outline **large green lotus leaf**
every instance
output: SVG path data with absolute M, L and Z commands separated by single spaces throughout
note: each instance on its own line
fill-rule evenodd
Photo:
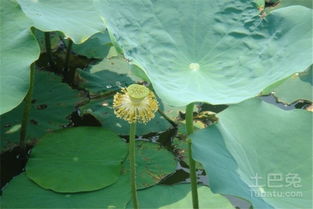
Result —
M 68 116 L 75 110 L 75 105 L 82 100 L 79 96 L 79 91 L 74 90 L 66 84 L 61 81 L 61 77 L 49 72 L 37 71 L 35 75 L 35 83 L 31 108 L 26 139 L 28 141 L 36 140 L 44 134 L 51 131 L 63 128 L 65 125 L 69 124 Z M 23 112 L 25 103 L 23 102 L 13 110 L 0 116 L 1 125 L 0 128 L 1 148 L 2 150 L 13 146 L 18 142 Z
M 124 208 L 130 197 L 130 188 L 129 181 L 130 177 L 126 169 L 115 184 L 100 190 L 92 192 L 64 194 L 52 192 L 44 189 L 33 183 L 22 174 L 11 181 L 3 192 L 2 203 L 2 208 L 68 208 L 111 208 L 115 208 Z M 143 188 L 149 182 L 149 186 L 158 182 L 165 174 L 164 172 L 168 173 L 175 170 L 176 165 L 173 154 L 163 149 L 158 145 L 147 142 L 139 141 L 137 143 L 137 162 L 140 162 L 137 167 L 137 183 L 140 188 Z M 186 194 L 190 191 L 190 184 L 189 186 L 184 187 L 185 193 L 181 195 L 184 196 L 189 195 L 185 198 L 189 198 L 190 194 Z M 153 178 L 159 179 L 157 181 L 151 179 Z M 207 196 L 207 191 L 204 192 Z M 170 189 L 173 187 L 167 187 Z
M 101 59 L 102 59 L 107 56 L 112 45 L 109 35 L 107 31 L 103 32 L 101 32 L 96 34 L 92 36 L 85 42 L 81 44 L 74 44 L 72 47 L 72 51 L 77 54 L 82 55 L 88 58 Z
M 54 191 L 67 193 L 72 192 L 92 191 L 103 188 L 112 184 L 118 180 L 121 170 L 121 162 L 124 160 L 127 153 L 127 144 L 122 141 L 115 133 L 98 127 L 78 127 L 74 128 L 65 129 L 45 135 L 32 150 L 31 154 L 26 167 L 26 172 L 27 176 L 43 188 L 50 189 Z
M 43 31 L 62 31 L 66 36 L 71 38 L 77 44 L 81 43 L 85 41 L 94 34 L 105 30 L 105 28 L 102 21 L 95 10 L 93 6 L 92 0 L 66 0 L 68 1 L 58 0 L 49 1 L 41 0 L 17 0 L 27 17 L 31 19 L 35 27 Z
M 164 0 L 154 1 L 142 0 L 94 0 L 107 26 L 123 49 L 126 57 L 145 70 L 152 83 L 154 88 L 163 101 L 172 105 L 181 106 L 197 101 L 202 101 L 214 104 L 236 103 L 257 95 L 260 91 L 274 82 L 282 79 L 301 69 L 305 69 L 312 64 L 312 10 L 301 6 L 295 6 L 276 10 L 265 17 L 261 17 L 254 1 L 242 0 L 223 0 L 219 1 L 195 0 L 172 1 Z
M 192 208 L 192 197 L 190 188 L 191 188 L 190 184 L 179 184 L 170 186 L 164 185 L 158 185 L 138 192 L 140 206 L 141 208 L 158 209 L 173 209 L 179 208 L 183 209 Z M 231 204 L 226 198 L 222 196 L 217 194 L 213 194 L 208 187 L 204 186 L 198 186 L 199 205 L 200 208 L 211 209 L 222 209 L 220 208 L 226 209 L 235 208 Z M 129 202 L 127 207 L 132 209 L 131 202 Z
M 92 208 L 121 209 L 126 207 L 126 205 L 130 198 L 130 188 L 128 176 L 121 176 L 116 183 L 103 189 L 92 192 L 79 193 L 75 194 L 69 194 L 55 193 L 55 192 L 43 189 L 27 178 L 25 174 L 21 174 L 13 179 L 6 187 L 3 192 L 1 208 L 5 209 L 10 208 L 30 208 L 34 209 L 53 208 L 68 208 L 72 209 L 77 208 L 83 208 L 81 209 Z
M 219 119 L 219 123 L 208 128 L 198 131 L 191 136 L 193 143 L 192 147 L 194 159 L 201 162 L 208 174 L 210 186 L 213 192 L 217 193 L 228 194 L 241 197 L 251 201 L 255 208 L 312 208 L 312 113 L 304 110 L 296 110 L 286 111 L 257 99 L 251 99 L 237 105 L 233 105 L 224 111 L 218 114 Z
M 277 84 L 275 83 L 270 87 L 266 89 L 267 90 L 263 93 L 268 93 L 270 92 L 274 94 L 278 99 L 278 101 L 290 104 L 298 100 L 302 100 L 313 101 L 313 76 L 312 74 L 313 68 L 312 66 L 306 71 L 301 73 L 297 73 L 282 81 L 277 82 Z
M 19 104 L 21 103 L 27 92 L 29 87 L 29 77 L 30 72 L 29 68 L 30 64 L 38 58 L 39 54 L 39 47 L 35 39 L 30 30 L 31 22 L 23 13 L 19 6 L 15 1 L 9 0 L 3 0 L 0 7 L 1 13 L 1 27 L 0 54 L 1 54 L 0 93 L 1 96 L 0 115 L 11 110 Z
M 136 141 L 136 153 L 137 185 L 137 189 L 143 189 L 149 187 L 158 183 L 165 177 L 170 174 L 175 172 L 177 166 L 177 162 L 174 155 L 170 152 L 159 145 L 155 143 L 153 143 L 142 141 Z M 129 160 L 126 163 L 126 168 L 129 169 Z
M 112 105 L 112 98 L 108 98 L 106 99 L 94 99 L 85 105 L 80 107 L 80 112 L 82 116 L 87 115 L 91 115 L 97 119 L 101 124 L 105 128 L 109 129 L 121 135 L 129 135 L 129 123 L 123 119 L 117 118 L 114 112 Z M 152 133 L 162 132 L 168 130 L 172 125 L 162 116 L 156 111 L 154 118 L 146 124 L 138 123 L 137 126 L 137 130 L 136 135 L 141 136 Z

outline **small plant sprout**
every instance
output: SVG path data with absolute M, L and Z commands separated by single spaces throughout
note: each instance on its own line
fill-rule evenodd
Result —
M 128 87 L 122 89 L 121 93 L 115 93 L 114 98 L 113 105 L 116 116 L 125 120 L 130 123 L 129 146 L 129 155 L 131 175 L 131 182 L 132 200 L 133 208 L 137 209 L 139 206 L 136 188 L 136 181 L 135 148 L 136 122 L 146 123 L 155 117 L 155 113 L 158 109 L 158 103 L 153 92 L 146 87 L 142 85 L 137 84 L 133 84 Z

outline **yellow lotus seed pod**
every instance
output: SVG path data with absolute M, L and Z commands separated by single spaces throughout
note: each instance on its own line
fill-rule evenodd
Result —
M 119 92 L 114 95 L 113 105 L 114 111 L 117 117 L 121 118 L 128 121 L 130 123 L 138 122 L 145 123 L 155 117 L 155 113 L 158 109 L 158 103 L 153 92 L 146 87 L 142 85 L 137 84 L 133 84 L 128 87 L 122 89 L 120 93 Z

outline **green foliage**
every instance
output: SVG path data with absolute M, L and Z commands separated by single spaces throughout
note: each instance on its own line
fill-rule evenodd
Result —
M 66 37 L 70 37 L 76 44 L 82 43 L 88 39 L 92 35 L 105 30 L 105 28 L 101 20 L 93 6 L 92 0 L 69 0 L 65 1 L 61 0 L 46 1 L 38 0 L 17 0 L 27 17 L 32 21 L 32 25 L 37 28 L 43 31 L 62 31 Z
M 109 129 L 121 135 L 128 135 L 129 131 L 129 123 L 123 119 L 117 118 L 114 112 L 112 105 L 112 98 L 107 99 L 99 99 L 91 100 L 88 104 L 84 105 L 80 108 L 81 114 L 82 116 L 87 115 L 91 115 L 97 119 L 101 124 L 104 128 Z M 146 124 L 137 124 L 137 130 L 136 135 L 141 136 L 151 133 L 161 132 L 165 131 L 171 127 L 171 124 L 162 116 L 156 111 L 156 116 L 150 121 Z
M 175 171 L 177 164 L 177 162 L 174 155 L 165 149 L 161 147 L 158 144 L 141 141 L 136 141 L 136 154 L 137 176 L 137 189 L 143 189 L 150 186 L 157 184 L 159 182 L 165 177 Z M 126 162 L 126 166 L 129 170 L 128 166 L 129 162 Z
M 94 35 L 89 38 L 88 40 L 81 44 L 74 44 L 72 47 L 72 51 L 80 55 L 82 55 L 89 58 L 99 59 L 103 59 L 107 56 L 112 45 L 109 35 L 107 31 L 103 32 L 101 32 Z
M 127 86 L 133 83 L 133 82 L 129 77 L 124 74 L 119 74 L 115 72 L 113 72 L 109 70 L 104 70 L 93 73 L 87 71 L 79 70 L 80 87 L 81 87 L 87 90 L 91 96 L 93 95 L 97 95 L 102 94 L 111 93 L 118 90 L 123 86 Z
M 43 32 L 35 28 L 32 28 L 32 31 L 37 40 L 40 47 L 40 49 L 41 53 L 46 52 L 45 34 L 45 32 Z M 60 35 L 62 38 L 63 34 L 62 36 L 61 32 L 50 32 L 50 38 L 51 50 L 53 51 L 55 50 L 59 47 L 60 43 Z
M 26 171 L 27 176 L 42 187 L 46 189 L 50 189 L 54 191 L 67 193 L 72 192 L 76 192 L 91 191 L 103 188 L 112 184 L 117 181 L 121 171 L 121 163 L 124 159 L 127 153 L 127 146 L 115 133 L 101 128 L 93 127 L 81 127 L 66 129 L 50 134 L 44 136 L 32 150 L 31 155 L 27 164 Z
M 122 209 L 126 207 L 126 205 L 130 198 L 130 193 L 129 180 L 128 176 L 121 176 L 117 182 L 110 187 L 92 192 L 76 193 L 67 194 L 63 193 L 58 193 L 48 190 L 46 190 L 40 187 L 27 178 L 25 174 L 23 173 L 12 180 L 6 188 L 3 193 L 1 205 L 2 209 L 23 208 L 31 208 L 35 209 L 52 208 L 67 208 L 71 209 L 76 208 L 80 208 L 84 209 L 89 208 L 115 208 Z
M 118 73 L 119 74 L 127 75 L 129 77 L 134 81 L 139 81 L 140 79 L 135 75 L 131 72 L 131 66 L 127 59 L 126 59 L 121 55 L 114 55 L 112 56 L 102 60 L 99 64 L 92 66 L 92 68 L 90 70 L 91 73 L 95 73 L 100 71 L 107 70 Z
M 180 114 L 185 112 L 185 107 L 183 106 L 178 107 L 165 104 L 162 105 L 162 110 L 164 113 L 165 114 L 173 121 L 177 123 L 182 120 L 182 117 L 181 119 Z
M 296 102 L 298 100 L 304 100 L 312 102 L 313 100 L 313 76 L 312 74 L 313 68 L 312 66 L 304 72 L 295 74 L 289 77 L 289 78 L 274 84 L 268 88 L 263 92 L 264 94 L 271 93 L 275 95 L 278 99 L 278 101 L 283 102 L 289 104 Z
M 186 140 L 184 139 L 175 138 L 172 143 L 175 148 L 174 149 L 178 154 L 180 158 L 180 160 L 184 161 L 189 167 L 189 158 L 188 145 Z M 196 162 L 196 168 L 199 169 L 203 169 L 202 165 L 198 162 Z
M 303 99 L 307 105 L 312 99 L 312 1 L 268 0 L 229 0 L 211 1 L 183 0 L 179 1 L 111 0 L 7 0 L 1 2 L 1 84 L 0 133 L 2 151 L 16 146 L 20 137 L 21 121 L 27 121 L 26 143 L 32 143 L 30 158 L 22 146 L 4 153 L 4 162 L 11 163 L 6 156 L 13 153 L 12 169 L 5 167 L 3 180 L 18 174 L 3 190 L 1 208 L 130 208 L 130 174 L 126 140 L 122 140 L 118 135 L 127 139 L 130 127 L 127 122 L 116 117 L 112 105 L 113 95 L 122 88 L 135 83 L 144 84 L 156 93 L 160 106 L 155 118 L 147 124 L 138 124 L 136 134 L 161 143 L 152 143 L 143 138 L 136 142 L 137 183 L 141 208 L 192 208 L 191 184 L 159 185 L 170 182 L 182 171 L 186 175 L 184 168 L 177 167 L 177 159 L 183 160 L 187 157 L 186 146 L 185 106 L 195 102 L 198 108 L 188 113 L 188 133 L 193 124 L 195 132 L 192 136 L 192 156 L 200 162 L 197 166 L 199 175 L 207 174 L 211 190 L 205 186 L 198 186 L 200 208 L 232 208 L 231 204 L 221 194 L 231 195 L 248 200 L 257 208 L 312 208 L 312 113 L 304 110 L 284 111 L 257 98 L 244 101 L 257 95 L 273 94 L 279 102 L 290 104 Z M 24 98 L 29 88 L 29 67 L 31 63 L 37 69 L 29 119 L 22 113 L 25 106 Z M 47 30 L 50 38 L 51 51 L 46 49 Z M 24 167 L 18 167 L 28 159 L 25 173 L 18 175 Z M 73 46 L 69 47 L 65 39 L 73 40 Z M 297 197 L 286 197 L 287 193 L 297 193 Z M 174 184 L 186 180 L 190 179 L 175 179 Z M 81 127 L 84 125 L 97 125 L 103 127 Z
M 30 64 L 38 58 L 39 54 L 39 47 L 35 39 L 30 30 L 31 22 L 23 13 L 18 4 L 14 1 L 1 1 L 1 39 L 0 43 L 1 65 L 1 71 L 0 76 L 1 82 L 0 93 L 1 97 L 0 114 L 2 114 L 11 110 L 19 104 L 20 104 L 28 91 L 30 70 L 29 68 Z
M 278 8 L 286 7 L 290 6 L 299 5 L 307 7 L 312 9 L 312 1 L 308 0 L 282 0 L 278 1 L 280 2 L 275 8 L 275 9 Z
M 180 209 L 192 208 L 191 199 L 190 184 L 178 184 L 176 185 L 168 186 L 164 185 L 160 185 L 152 187 L 138 192 L 140 204 L 140 208 L 159 209 L 165 209 L 182 208 Z M 200 202 L 200 208 L 213 209 L 228 209 L 234 208 L 225 197 L 217 194 L 213 194 L 208 187 L 204 186 L 199 186 L 198 190 Z M 128 204 L 128 208 L 131 208 L 130 204 Z
M 76 181 L 76 186 L 98 181 L 98 182 L 104 182 L 110 174 L 108 171 L 112 171 L 112 167 L 115 161 L 107 158 L 117 157 L 116 154 L 124 148 L 124 152 L 120 154 L 119 159 L 125 159 L 125 149 L 126 144 L 119 140 L 110 132 L 100 128 L 85 127 L 68 129 L 45 136 L 33 151 L 27 170 L 28 174 L 28 167 L 32 167 L 36 163 L 40 172 L 45 173 L 46 182 L 52 182 L 56 185 L 58 180 L 63 179 L 63 183 L 58 187 L 69 188 L 73 186 L 68 184 Z M 112 207 L 121 208 L 125 208 L 126 204 L 130 198 L 129 174 L 128 169 L 128 160 L 123 163 L 126 167 L 122 170 L 121 175 L 116 182 L 112 185 L 99 190 L 90 192 L 68 193 L 59 193 L 44 189 L 31 181 L 23 174 L 18 176 L 10 182 L 3 192 L 2 204 L 2 208 L 104 208 L 108 208 Z M 173 154 L 156 144 L 147 142 L 139 141 L 137 144 L 138 185 L 141 189 L 158 183 L 161 179 L 175 170 L 176 164 Z M 109 168 L 105 166 L 109 161 L 111 165 Z M 53 179 L 47 180 L 49 174 Z M 186 185 L 184 194 L 188 193 Z M 75 161 L 73 157 L 78 156 Z M 45 172 L 49 168 L 49 172 Z
M 90 95 L 94 95 L 103 94 L 114 91 L 118 90 L 122 87 L 126 87 L 139 79 L 131 73 L 129 63 L 121 56 L 115 56 L 110 58 L 106 58 L 96 65 L 92 66 L 90 70 L 86 71 L 81 69 L 79 72 L 79 86 L 89 91 Z
M 28 123 L 28 130 L 26 138 L 27 141 L 31 141 L 36 140 L 43 135 L 48 132 L 62 128 L 70 123 L 68 116 L 75 110 L 75 106 L 81 99 L 79 96 L 79 91 L 74 90 L 64 83 L 61 82 L 61 78 L 49 72 L 37 71 L 35 77 L 35 84 L 30 115 Z M 21 125 L 22 115 L 25 102 L 22 102 L 21 104 L 12 110 L 0 116 L 1 124 L 0 128 L 1 150 L 15 146 L 19 139 L 19 132 Z
M 141 79 L 141 80 L 146 82 L 151 83 L 151 82 L 144 71 L 145 70 L 143 70 L 139 67 L 133 64 L 131 66 L 131 70 L 132 74 L 133 74 L 137 77 Z
M 258 9 L 253 1 L 234 0 L 230 1 L 195 1 L 185 0 L 178 3 L 174 1 L 145 1 L 131 0 L 126 2 L 121 0 L 113 1 L 107 0 L 103 1 L 95 0 L 97 8 L 101 9 L 101 15 L 107 22 L 107 26 L 123 49 L 126 57 L 145 70 L 158 96 L 166 103 L 177 106 L 183 106 L 196 101 L 202 101 L 214 104 L 236 103 L 252 97 L 274 82 L 285 78 L 301 69 L 305 69 L 312 64 L 312 10 L 307 8 L 298 6 L 279 9 L 262 18 Z
M 312 168 L 312 160 L 311 156 L 312 152 L 312 113 L 304 110 L 300 110 L 284 111 L 270 104 L 265 103 L 258 99 L 252 99 L 239 104 L 230 106 L 228 109 L 218 114 L 219 119 L 219 123 L 195 133 L 191 137 L 193 140 L 193 157 L 202 164 L 207 172 L 211 189 L 214 193 L 228 194 L 241 197 L 249 200 L 253 204 L 254 208 L 310 208 L 312 201 L 312 180 L 311 176 Z M 300 193 L 295 197 L 290 197 L 286 196 L 288 192 Z M 274 196 L 275 192 L 283 195 L 279 196 Z M 288 181 L 288 176 L 295 179 Z M 287 185 L 293 183 L 297 184 L 298 181 L 298 185 Z M 276 176 L 273 181 L 273 175 Z M 266 182 L 270 179 L 270 183 Z

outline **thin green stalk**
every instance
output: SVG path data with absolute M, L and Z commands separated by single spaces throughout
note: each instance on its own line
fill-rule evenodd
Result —
M 67 72 L 68 71 L 69 63 L 70 56 L 73 42 L 70 38 L 68 41 L 68 43 L 66 55 L 65 61 L 64 72 Z
M 132 201 L 133 207 L 134 209 L 138 209 L 139 207 L 138 199 L 137 195 L 136 176 L 136 165 L 135 148 L 135 144 L 136 126 L 136 122 L 130 124 L 130 128 L 129 143 L 129 158 L 130 162 L 131 178 L 131 183 Z
M 44 33 L 45 35 L 45 45 L 48 61 L 48 62 L 52 69 L 54 70 L 54 64 L 52 58 L 51 47 L 50 32 L 46 32 Z
M 187 141 L 188 145 L 189 160 L 190 174 L 191 183 L 192 197 L 193 209 L 198 209 L 199 207 L 198 195 L 197 188 L 197 182 L 196 167 L 196 163 L 192 158 L 192 152 L 191 145 L 192 147 L 192 142 L 190 138 L 189 137 Z M 190 103 L 192 104 L 187 105 L 186 110 L 186 126 L 187 134 L 188 136 L 193 133 L 193 115 L 194 103 Z
M 20 146 L 23 150 L 25 148 L 25 144 L 28 124 L 31 107 L 32 96 L 34 87 L 35 77 L 35 68 L 34 64 L 32 64 L 30 70 L 30 84 L 28 92 L 24 100 L 24 107 L 22 121 L 20 135 Z

